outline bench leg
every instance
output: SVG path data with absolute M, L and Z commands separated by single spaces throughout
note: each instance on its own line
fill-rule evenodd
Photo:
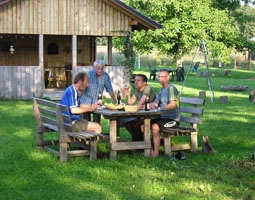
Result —
M 60 149 L 59 154 L 60 152 L 59 158 L 60 156 L 60 162 L 62 163 L 67 162 L 68 159 L 67 154 L 67 149 L 68 145 L 65 141 L 65 143 L 61 142 L 60 145 Z
M 170 135 L 166 135 L 168 136 L 164 136 L 164 151 L 165 155 L 170 155 L 171 153 L 171 139 Z
M 192 153 L 197 153 L 198 144 L 197 139 L 197 137 L 198 133 L 196 132 L 192 132 L 190 136 L 191 150 Z
M 97 140 L 94 140 L 90 142 L 90 160 L 94 160 L 97 159 Z
M 44 148 L 43 143 L 43 132 L 37 132 L 36 136 L 37 136 L 36 140 L 37 144 L 37 148 L 41 150 L 45 149 Z

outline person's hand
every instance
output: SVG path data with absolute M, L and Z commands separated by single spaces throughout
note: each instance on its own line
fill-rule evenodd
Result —
M 100 106 L 100 103 L 99 102 L 95 102 L 95 103 L 91 105 L 91 110 L 93 111 L 97 110 Z
M 157 109 L 158 108 L 158 104 L 154 102 L 150 103 L 150 108 L 153 109 Z
M 130 96 L 130 92 L 129 88 L 122 88 L 121 91 L 124 95 L 129 96 Z

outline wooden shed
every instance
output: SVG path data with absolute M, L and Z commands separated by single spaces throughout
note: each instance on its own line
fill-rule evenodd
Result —
M 0 98 L 5 99 L 27 99 L 33 96 L 48 96 L 49 98 L 60 98 L 63 91 L 72 81 L 72 76 L 81 71 L 86 71 L 92 68 L 93 63 L 96 57 L 96 41 L 97 37 L 108 37 L 108 61 L 105 69 L 109 74 L 113 83 L 114 90 L 117 90 L 124 85 L 127 81 L 125 77 L 126 70 L 124 66 L 112 66 L 112 37 L 119 36 L 124 36 L 127 31 L 155 29 L 163 27 L 161 25 L 143 15 L 137 11 L 118 0 L 0 0 Z M 56 97 L 58 90 L 60 95 Z

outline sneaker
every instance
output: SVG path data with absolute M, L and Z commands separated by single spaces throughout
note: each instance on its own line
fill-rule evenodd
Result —
M 186 160 L 186 157 L 183 151 L 178 151 L 178 152 L 176 156 L 179 160 Z
M 173 161 L 171 160 L 176 160 L 176 155 L 173 153 L 171 153 L 169 157 L 169 160 Z

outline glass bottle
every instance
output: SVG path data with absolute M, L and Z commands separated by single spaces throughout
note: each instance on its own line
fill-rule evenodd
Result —
M 145 111 L 149 111 L 150 109 L 149 97 L 147 96 L 146 95 L 145 104 Z
M 121 98 L 120 91 L 118 91 L 117 96 L 117 104 L 121 104 Z
M 99 92 L 98 97 L 98 101 L 100 104 L 101 106 L 102 104 L 102 94 L 103 93 Z

